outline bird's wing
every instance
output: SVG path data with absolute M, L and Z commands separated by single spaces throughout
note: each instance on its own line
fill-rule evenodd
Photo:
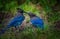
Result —
M 43 24 L 43 20 L 37 17 L 35 19 L 31 19 L 31 22 L 34 24 Z
M 22 14 L 21 16 L 15 17 L 14 16 L 14 20 L 18 21 L 17 20 L 21 21 L 19 20 L 24 20 L 25 18 Z
M 32 25 L 36 26 L 34 27 L 38 27 L 42 28 L 43 31 L 44 29 L 44 24 L 43 20 L 39 18 L 36 18 L 31 20 Z

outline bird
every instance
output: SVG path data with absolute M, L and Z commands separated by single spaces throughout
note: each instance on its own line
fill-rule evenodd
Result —
M 8 28 L 12 27 L 12 26 L 16 28 L 20 25 L 21 25 L 25 18 L 24 14 L 23 16 L 24 11 L 22 9 L 18 8 L 17 9 L 17 13 L 15 17 L 14 15 L 14 17 L 8 24 L 5 28 L 1 30 L 0 34 L 5 33 L 6 30 L 8 30 Z
M 40 29 L 44 30 L 44 23 L 43 19 L 42 19 L 31 12 L 28 12 L 30 13 L 26 13 L 30 16 L 30 21 L 32 25 L 36 28 L 42 28 Z

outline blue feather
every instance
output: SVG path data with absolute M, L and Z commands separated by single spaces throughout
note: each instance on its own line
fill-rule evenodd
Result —
M 21 25 L 25 18 L 24 15 L 17 15 L 19 16 L 15 16 L 14 19 L 12 19 L 8 25 L 0 32 L 0 34 L 5 33 L 6 30 L 12 26 L 16 27 L 20 25 Z
M 42 29 L 43 31 L 44 29 L 44 24 L 43 20 L 36 16 L 36 17 L 31 18 L 30 21 L 32 24 L 33 25 L 36 27 L 38 27 Z

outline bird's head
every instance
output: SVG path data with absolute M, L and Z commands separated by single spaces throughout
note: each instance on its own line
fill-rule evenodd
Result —
M 30 12 L 28 13 L 27 13 L 31 18 L 34 17 L 36 17 L 36 15 Z
M 24 12 L 25 11 L 19 8 L 17 8 L 17 12 L 23 14 Z

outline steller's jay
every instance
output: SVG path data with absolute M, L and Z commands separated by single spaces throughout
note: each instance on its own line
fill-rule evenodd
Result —
M 30 16 L 30 21 L 34 27 L 37 27 L 42 29 L 43 31 L 44 29 L 44 23 L 42 19 L 34 14 L 30 13 L 26 13 Z
M 5 28 L 1 30 L 0 34 L 4 33 L 6 30 L 12 26 L 14 26 L 16 28 L 20 25 L 21 25 L 25 18 L 23 14 L 25 12 L 19 8 L 17 8 L 17 14 L 10 22 Z

